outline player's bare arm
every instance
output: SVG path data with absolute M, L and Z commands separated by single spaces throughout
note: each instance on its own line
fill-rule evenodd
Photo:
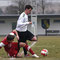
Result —
M 18 34 L 16 30 L 11 31 L 14 32 L 16 35 L 17 40 L 19 40 L 19 38 Z

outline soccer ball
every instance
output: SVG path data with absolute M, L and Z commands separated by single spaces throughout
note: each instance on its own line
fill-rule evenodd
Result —
M 48 50 L 46 49 L 42 49 L 41 51 L 41 55 L 46 56 L 48 55 Z

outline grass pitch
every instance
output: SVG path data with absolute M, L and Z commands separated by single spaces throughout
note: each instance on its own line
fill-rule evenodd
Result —
M 38 36 L 38 40 L 36 44 L 32 47 L 32 49 L 36 54 L 40 56 L 40 58 L 36 59 L 38 58 L 31 58 L 33 57 L 25 58 L 27 57 L 20 58 L 16 58 L 13 60 L 21 60 L 19 59 L 23 60 L 21 59 L 26 60 L 26 59 L 31 60 L 60 60 L 60 36 Z M 9 60 L 9 58 L 7 58 L 7 55 L 4 49 L 5 48 L 0 49 L 0 59 L 6 60 L 5 59 Z M 43 49 L 47 49 L 48 51 L 48 56 L 45 56 L 45 57 L 41 55 L 40 51 Z M 3 37 L 0 37 L 0 41 L 2 41 Z M 17 41 L 16 38 L 15 41 Z M 12 60 L 11 58 L 10 60 Z M 30 42 L 29 43 L 30 45 Z M 2 57 L 2 58 L 1 59 L 1 57 Z

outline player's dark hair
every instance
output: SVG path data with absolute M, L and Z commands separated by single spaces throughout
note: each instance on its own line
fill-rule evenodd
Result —
M 30 5 L 26 5 L 25 8 L 26 9 L 31 9 L 29 8 L 33 9 L 34 8 Z
M 16 37 L 12 35 L 8 35 L 7 38 L 7 40 L 12 40 Z

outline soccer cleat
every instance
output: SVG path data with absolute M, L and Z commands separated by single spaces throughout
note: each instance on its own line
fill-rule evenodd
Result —
M 40 57 L 35 54 L 33 54 L 32 57 L 38 58 Z

